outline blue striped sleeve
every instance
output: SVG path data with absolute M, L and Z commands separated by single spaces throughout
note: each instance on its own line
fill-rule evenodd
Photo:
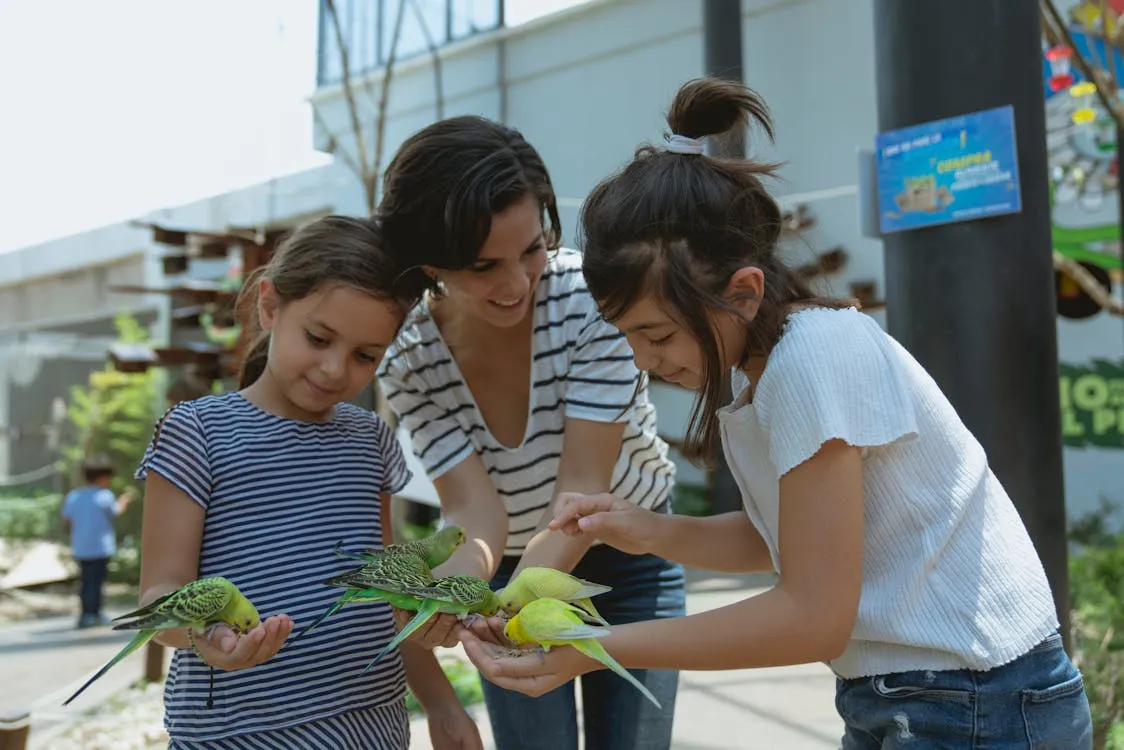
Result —
M 378 446 L 384 469 L 382 485 L 380 491 L 384 493 L 396 493 L 402 490 L 412 478 L 412 473 L 407 467 L 401 446 L 394 432 L 382 419 L 375 415 Z
M 155 472 L 178 488 L 204 509 L 208 508 L 213 488 L 211 468 L 205 434 L 197 413 L 191 402 L 181 402 L 169 410 L 156 425 L 152 439 L 135 474 L 136 479 L 145 479 L 150 472 Z

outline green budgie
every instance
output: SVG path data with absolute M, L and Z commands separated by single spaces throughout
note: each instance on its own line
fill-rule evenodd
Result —
M 387 555 L 398 554 L 412 554 L 422 559 L 429 568 L 435 568 L 447 561 L 452 555 L 466 540 L 465 533 L 460 526 L 450 525 L 425 538 L 399 544 L 393 544 L 380 551 L 367 549 L 355 554 L 342 550 L 339 542 L 336 546 L 336 554 L 368 562 L 373 562 Z
M 470 575 L 459 574 L 440 578 L 425 588 L 407 589 L 404 593 L 417 595 L 421 603 L 416 609 L 417 614 L 403 628 L 376 656 L 366 668 L 364 673 L 376 664 L 389 652 L 436 614 L 453 614 L 462 620 L 473 614 L 492 616 L 500 610 L 499 599 L 484 580 Z
M 70 697 L 62 705 L 67 705 L 116 664 L 164 630 L 182 628 L 189 628 L 200 634 L 212 625 L 224 623 L 237 633 L 243 634 L 260 625 L 260 617 L 252 603 L 228 579 L 221 577 L 208 577 L 193 581 L 143 607 L 118 617 L 114 621 L 133 619 L 114 626 L 113 630 L 140 630 L 134 638 Z M 208 707 L 212 704 L 209 696 Z
M 572 603 L 586 612 L 593 621 L 606 625 L 610 625 L 596 610 L 590 598 L 611 591 L 611 587 L 594 583 L 551 568 L 541 567 L 526 567 L 518 575 L 497 593 L 501 601 L 501 607 L 509 615 L 517 614 L 528 603 L 543 598 L 551 598 Z
M 582 620 L 582 610 L 569 603 L 549 598 L 541 598 L 529 603 L 507 622 L 504 633 L 508 640 L 518 646 L 529 643 L 539 644 L 546 652 L 552 647 L 566 645 L 572 646 L 588 657 L 595 659 L 628 681 L 656 706 L 660 708 L 660 703 L 650 691 L 611 656 L 596 639 L 609 634 L 609 629 L 588 624 Z
M 347 589 L 327 610 L 290 640 L 286 647 L 310 631 L 349 602 L 358 601 L 383 601 L 401 609 L 415 611 L 420 605 L 419 592 L 444 593 L 437 589 L 429 589 L 435 581 L 429 568 L 421 558 L 412 554 L 399 552 L 390 554 L 377 553 L 366 565 L 329 579 L 324 584 Z M 414 593 L 406 593 L 407 589 Z

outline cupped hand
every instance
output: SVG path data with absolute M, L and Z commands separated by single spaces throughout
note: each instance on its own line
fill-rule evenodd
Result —
M 250 668 L 269 660 L 279 651 L 293 629 L 293 620 L 287 615 L 282 614 L 267 618 L 259 626 L 240 636 L 224 623 L 214 626 L 204 635 L 194 634 L 195 650 L 205 663 L 218 669 L 231 671 Z
M 415 631 L 406 639 L 426 650 L 431 650 L 439 646 L 444 647 L 453 647 L 458 643 L 460 631 L 464 629 L 455 615 L 445 614 L 439 614 L 432 617 Z M 416 613 L 412 611 L 392 607 L 396 628 L 399 632 L 412 620 Z
M 600 666 L 597 662 L 589 659 L 572 647 L 554 647 L 548 653 L 541 650 L 518 651 L 481 640 L 467 630 L 460 637 L 468 657 L 484 677 L 497 686 L 533 697 L 541 696 Z

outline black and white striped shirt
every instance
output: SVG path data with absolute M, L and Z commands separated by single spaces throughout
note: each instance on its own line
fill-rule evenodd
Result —
M 379 378 L 392 408 L 410 433 L 414 451 L 431 479 L 436 479 L 475 452 L 480 455 L 507 510 L 510 522 L 505 555 L 521 555 L 552 498 L 560 461 L 566 418 L 605 422 L 627 422 L 610 487 L 612 492 L 645 508 L 660 507 L 668 498 L 676 470 L 656 429 L 656 414 L 644 386 L 637 394 L 638 372 L 625 337 L 602 318 L 581 274 L 581 254 L 564 248 L 547 266 L 536 289 L 532 349 L 532 383 L 528 423 L 521 446 L 509 449 L 492 436 L 425 302 L 411 313 L 380 367 Z
M 263 620 L 274 614 L 289 613 L 298 631 L 329 606 L 341 592 L 322 583 L 357 564 L 333 554 L 333 545 L 341 539 L 348 548 L 381 547 L 380 493 L 399 491 L 411 477 L 394 433 L 377 416 L 348 403 L 339 404 L 330 422 L 302 422 L 264 412 L 236 392 L 180 403 L 164 416 L 136 474 L 139 479 L 155 471 L 206 510 L 198 576 L 225 575 L 255 604 Z M 273 742 L 283 735 L 288 747 L 399 748 L 408 728 L 403 703 L 405 687 L 401 660 L 395 651 L 365 675 L 360 672 L 395 632 L 389 607 L 379 602 L 349 605 L 268 661 L 248 670 L 214 672 L 214 708 L 205 708 L 210 669 L 189 650 L 176 650 L 165 688 L 165 723 L 175 746 L 192 747 L 196 742 L 223 740 L 207 747 L 279 747 Z M 354 740 L 336 744 L 341 734 Z

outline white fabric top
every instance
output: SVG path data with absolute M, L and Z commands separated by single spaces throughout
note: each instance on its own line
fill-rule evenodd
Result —
M 989 669 L 1014 660 L 1051 634 L 1059 624 L 1042 564 L 1012 502 L 989 467 L 985 453 L 931 377 L 903 347 L 860 311 L 813 308 L 790 315 L 784 334 L 769 357 L 751 402 L 744 375 L 734 381 L 735 402 L 720 411 L 723 444 L 728 462 L 742 492 L 746 511 L 768 546 L 779 572 L 779 477 L 810 458 L 829 440 L 838 439 L 862 448 L 865 530 L 862 590 L 853 636 L 844 653 L 829 665 L 840 677 L 849 678 L 913 670 Z
M 613 493 L 644 508 L 657 508 L 668 500 L 676 468 L 667 455 L 667 445 L 657 435 L 655 410 L 649 401 L 646 383 L 637 393 L 638 372 L 625 336 L 601 317 L 582 276 L 580 253 L 563 248 L 548 264 L 535 291 L 529 418 L 521 444 L 513 448 L 501 444 L 490 432 L 425 301 L 411 313 L 380 367 L 379 379 L 391 406 L 410 434 L 414 452 L 431 479 L 436 479 L 474 453 L 479 454 L 509 514 L 509 527 L 505 555 L 521 556 L 554 495 L 566 419 L 627 423 L 609 488 Z

